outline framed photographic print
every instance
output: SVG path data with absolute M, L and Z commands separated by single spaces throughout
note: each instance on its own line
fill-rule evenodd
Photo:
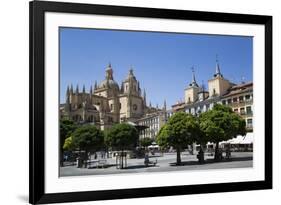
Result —
M 39 1 L 31 1 L 30 6 L 30 200 L 32 204 L 116 199 L 206 193 L 264 189 L 272 189 L 272 20 L 271 16 L 146 8 Z

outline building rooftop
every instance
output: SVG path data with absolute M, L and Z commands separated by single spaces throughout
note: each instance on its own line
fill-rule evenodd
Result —
M 233 86 L 229 89 L 227 93 L 223 95 L 223 97 L 227 97 L 235 95 L 246 92 L 249 92 L 253 90 L 253 83 L 251 82 L 246 82 L 248 83 L 244 83 Z

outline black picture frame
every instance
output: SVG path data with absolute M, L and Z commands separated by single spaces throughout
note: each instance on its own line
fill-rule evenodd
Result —
M 148 8 L 144 8 L 117 6 L 111 6 L 87 4 L 37 1 L 32 1 L 29 6 L 30 16 L 30 31 L 29 35 L 30 49 L 30 75 L 29 73 L 30 81 L 30 115 L 30 137 L 29 150 L 30 154 L 29 175 L 29 203 L 36 204 L 100 200 L 162 196 L 222 192 L 268 189 L 272 188 L 272 16 L 206 12 Z M 216 22 L 255 24 L 264 25 L 265 29 L 265 110 L 265 134 L 265 180 L 261 181 L 255 181 L 228 183 L 173 186 L 164 187 L 142 188 L 99 191 L 92 191 L 64 193 L 45 193 L 45 171 L 44 156 L 45 152 L 44 143 L 45 119 L 45 82 L 44 78 L 45 74 L 44 65 L 45 61 L 44 44 L 44 18 L 45 12 L 55 12 L 120 16 L 143 17 L 170 19 L 193 20 Z

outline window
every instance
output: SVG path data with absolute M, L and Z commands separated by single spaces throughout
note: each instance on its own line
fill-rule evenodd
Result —
M 252 127 L 252 119 L 247 119 L 247 127 Z
M 192 102 L 191 101 L 189 96 L 188 99 L 188 103 Z
M 229 99 L 227 100 L 228 104 L 231 104 L 233 102 L 231 101 L 233 100 Z
M 113 104 L 110 104 L 110 109 L 112 112 L 113 108 Z
M 233 97 L 233 102 L 236 103 L 238 99 L 237 98 L 236 96 L 234 99 Z
M 239 96 L 239 102 L 243 102 L 244 100 L 244 96 Z
M 108 122 L 111 123 L 113 122 L 113 118 L 112 117 L 108 117 Z
M 245 114 L 245 108 L 240 108 L 240 114 L 243 115 Z
M 222 104 L 225 105 L 226 104 L 226 100 L 222 100 Z
M 235 111 L 234 112 L 238 113 L 238 108 L 237 108 L 233 110 Z
M 216 95 L 216 91 L 217 90 L 213 89 L 213 96 Z
M 250 100 L 250 95 L 246 95 L 245 98 L 247 101 Z
M 246 109 L 247 114 L 252 114 L 251 106 L 247 106 Z
M 119 109 L 121 109 L 122 105 L 121 107 L 121 103 L 119 103 Z
M 137 109 L 137 105 L 135 103 L 133 106 L 133 110 L 136 111 Z

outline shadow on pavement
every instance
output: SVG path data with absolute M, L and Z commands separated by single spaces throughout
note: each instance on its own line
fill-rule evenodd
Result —
M 172 163 L 169 163 L 171 167 L 172 166 L 181 166 L 198 165 L 202 165 L 216 163 L 224 163 L 228 162 L 243 161 L 248 161 L 253 160 L 253 157 L 236 157 L 228 159 L 223 159 L 220 161 L 216 161 L 213 159 L 208 159 L 204 161 L 206 162 L 202 163 L 202 164 L 197 161 L 182 161 L 180 165 L 177 165 L 176 162 Z
M 143 168 L 156 167 L 160 167 L 157 165 L 153 166 L 155 165 L 144 166 L 146 165 L 131 165 L 133 166 L 129 166 L 123 169 L 128 169 L 126 170 L 131 169 L 138 169 Z
M 101 169 L 106 168 L 104 169 L 111 167 L 116 166 L 116 164 L 108 164 L 106 165 L 102 166 L 104 167 L 100 166 L 93 166 L 87 168 L 89 169 Z

